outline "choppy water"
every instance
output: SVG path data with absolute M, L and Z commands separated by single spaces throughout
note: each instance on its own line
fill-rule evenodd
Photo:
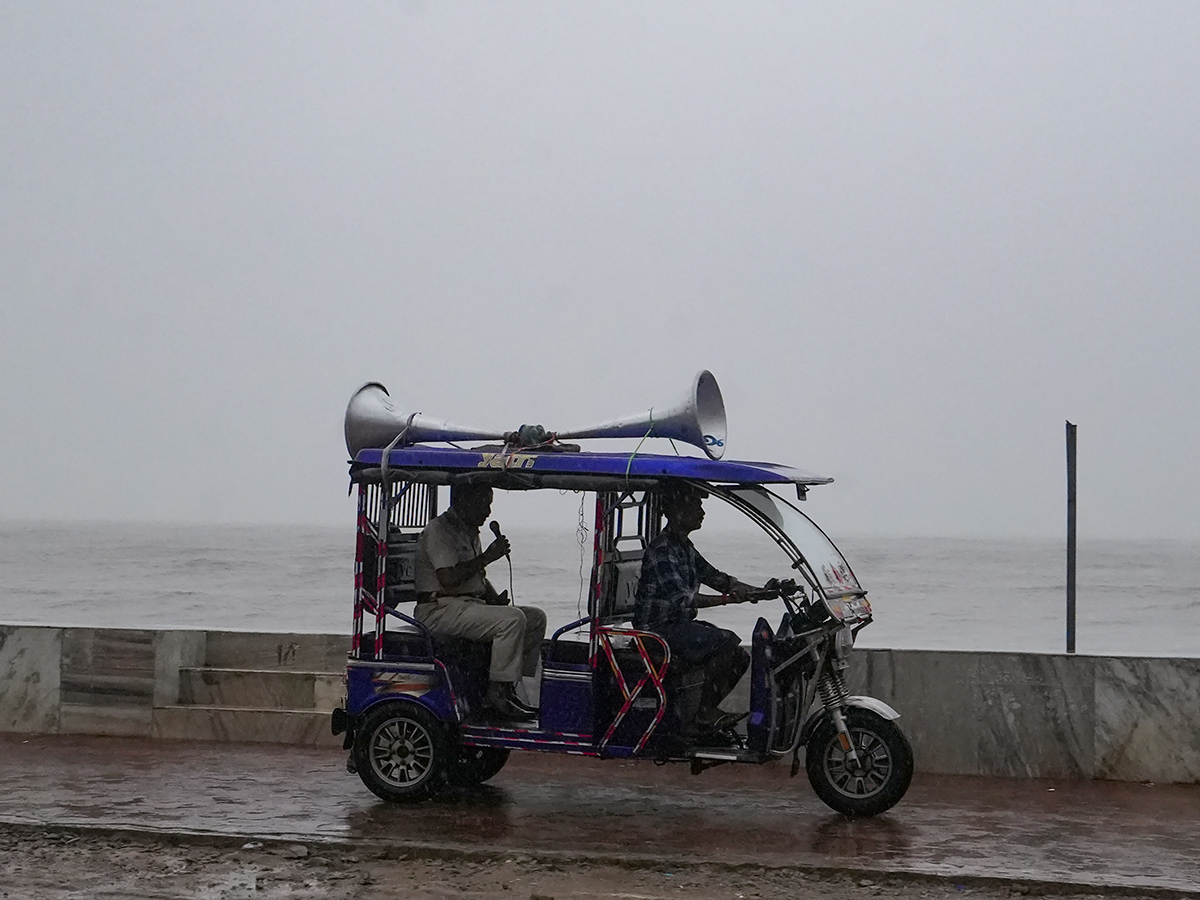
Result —
M 351 528 L 118 524 L 6 523 L 0 526 L 0 623 L 325 632 L 347 632 L 351 615 L 354 534 Z M 859 645 L 873 647 L 1059 652 L 1065 649 L 1065 551 L 1061 541 L 906 538 L 839 538 L 838 542 L 871 598 L 876 620 L 860 634 Z M 1179 542 L 1082 541 L 1079 546 L 1077 648 L 1080 653 L 1200 656 L 1200 544 Z M 552 627 L 581 616 L 580 548 L 574 531 L 549 532 L 507 527 L 514 548 L 512 586 L 518 601 L 546 608 Z M 787 574 L 785 557 L 763 536 L 702 531 L 694 539 L 712 563 L 750 582 Z M 746 635 L 760 612 L 773 621 L 780 611 L 778 603 L 711 610 L 708 617 Z M 508 587 L 508 571 L 502 561 L 488 571 L 498 588 Z M 590 538 L 583 575 L 590 567 Z

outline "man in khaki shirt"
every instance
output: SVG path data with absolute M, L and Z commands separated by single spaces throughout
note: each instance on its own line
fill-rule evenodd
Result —
M 491 487 L 467 484 L 452 486 L 450 508 L 427 525 L 419 539 L 415 563 L 417 602 L 414 617 L 439 638 L 458 637 L 492 644 L 488 686 L 483 705 L 493 716 L 510 720 L 526 720 L 538 712 L 520 701 L 514 688 L 521 675 L 534 676 L 546 627 L 546 616 L 539 608 L 510 606 L 506 597 L 498 594 L 484 576 L 487 565 L 510 553 L 509 541 L 501 535 L 482 551 L 478 532 L 490 514 L 493 495 Z

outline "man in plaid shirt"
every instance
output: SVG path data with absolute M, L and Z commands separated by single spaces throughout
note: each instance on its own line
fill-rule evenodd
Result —
M 636 629 L 657 632 L 671 646 L 675 720 L 680 732 L 688 738 L 713 740 L 726 718 L 717 706 L 738 682 L 750 662 L 737 634 L 696 618 L 698 609 L 769 598 L 770 590 L 758 590 L 714 568 L 696 549 L 687 535 L 700 528 L 704 517 L 702 501 L 706 494 L 692 485 L 684 484 L 666 489 L 661 502 L 668 524 L 645 551 L 635 601 L 633 623 Z M 678 690 L 687 674 L 703 669 L 703 684 L 696 698 L 695 693 Z M 715 595 L 699 593 L 702 584 L 722 593 Z

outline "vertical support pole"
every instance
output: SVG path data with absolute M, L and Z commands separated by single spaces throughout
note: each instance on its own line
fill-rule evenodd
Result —
M 388 480 L 385 469 L 381 479 L 377 525 L 375 608 L 374 659 L 378 660 L 382 659 L 386 612 L 387 556 L 388 545 L 387 541 L 392 507 L 392 483 Z
M 1066 421 L 1067 489 L 1067 561 L 1066 584 L 1066 653 L 1074 653 L 1076 649 L 1076 453 L 1076 424 Z
M 356 552 L 354 574 L 354 596 L 351 656 L 356 659 L 360 658 L 364 600 L 363 593 L 363 574 L 364 552 L 367 534 L 368 485 L 359 483 L 356 540 Z
M 600 623 L 599 615 L 601 594 L 603 587 L 600 576 L 602 563 L 605 557 L 604 543 L 607 539 L 608 531 L 606 523 L 608 505 L 614 500 L 614 494 L 597 489 L 594 528 L 593 553 L 593 564 L 590 583 L 589 613 L 590 617 L 589 632 L 589 663 L 593 670 L 599 665 L 598 654 L 598 642 Z

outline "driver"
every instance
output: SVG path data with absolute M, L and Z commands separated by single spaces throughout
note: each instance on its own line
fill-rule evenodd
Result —
M 708 494 L 690 483 L 664 488 L 660 500 L 668 524 L 645 550 L 635 600 L 633 623 L 636 629 L 656 632 L 668 642 L 672 658 L 690 669 L 702 668 L 704 679 L 695 713 L 676 697 L 676 714 L 682 737 L 693 739 L 711 738 L 728 721 L 718 705 L 735 686 L 750 662 L 737 634 L 696 618 L 698 609 L 767 598 L 770 587 L 759 590 L 717 570 L 698 553 L 688 535 L 700 528 L 704 517 L 702 501 Z M 700 593 L 701 583 L 721 593 L 715 595 Z
M 437 638 L 460 638 L 491 643 L 489 682 L 482 705 L 495 717 L 517 721 L 530 718 L 537 710 L 520 701 L 514 687 L 522 675 L 535 675 L 547 621 L 545 613 L 537 608 L 510 605 L 506 594 L 498 594 L 484 576 L 486 567 L 510 552 L 508 539 L 500 535 L 483 551 L 478 531 L 490 516 L 493 488 L 478 484 L 453 484 L 449 510 L 429 522 L 420 535 L 415 561 L 415 584 L 418 598 L 413 616 Z

